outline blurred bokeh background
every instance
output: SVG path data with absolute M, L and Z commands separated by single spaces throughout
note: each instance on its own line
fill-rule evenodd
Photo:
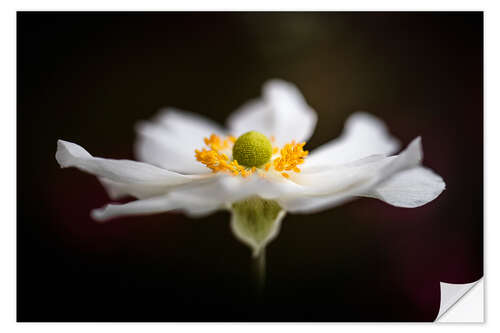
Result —
M 439 282 L 469 283 L 483 276 L 483 13 L 32 13 L 22 12 L 18 13 L 17 220 L 17 313 L 19 321 L 431 321 L 439 310 Z M 57 138 L 79 143 L 95 156 L 133 159 L 134 123 L 152 117 L 161 107 L 172 106 L 199 113 L 221 122 L 242 103 L 259 95 L 261 86 L 269 78 L 281 78 L 295 83 L 320 116 L 316 131 L 306 147 L 312 149 L 339 135 L 345 120 L 353 111 L 364 110 L 383 118 L 393 134 L 406 145 L 416 136 L 422 135 L 425 155 L 424 164 L 443 176 L 448 187 L 438 199 L 419 209 L 400 209 L 372 199 L 361 199 L 340 207 L 312 215 L 287 215 L 279 237 L 268 246 L 268 281 L 265 296 L 261 301 L 253 296 L 249 249 L 234 238 L 229 229 L 229 214 L 223 211 L 202 219 L 190 219 L 178 213 L 124 218 L 101 225 L 89 218 L 89 211 L 110 201 L 96 178 L 73 169 L 60 169 L 54 157 Z

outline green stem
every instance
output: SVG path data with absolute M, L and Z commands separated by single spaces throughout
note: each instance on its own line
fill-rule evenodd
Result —
M 265 286 L 266 274 L 266 251 L 265 247 L 261 249 L 257 257 L 253 258 L 253 267 L 255 282 L 256 290 L 259 296 L 262 295 Z

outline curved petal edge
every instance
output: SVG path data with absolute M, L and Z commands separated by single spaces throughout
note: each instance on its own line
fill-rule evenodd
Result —
M 376 188 L 367 196 L 376 198 L 397 207 L 410 208 L 414 208 L 422 206 L 436 199 L 445 189 L 446 185 L 442 178 L 430 169 L 423 167 L 418 167 L 400 172 L 393 176 L 388 180 L 381 184 Z

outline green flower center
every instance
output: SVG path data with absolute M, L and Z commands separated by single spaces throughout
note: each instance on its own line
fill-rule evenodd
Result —
M 264 135 L 255 131 L 250 131 L 240 136 L 234 144 L 232 152 L 233 152 L 233 159 L 237 161 L 241 165 L 248 167 L 260 167 L 269 162 L 272 155 L 272 145 L 268 138 Z

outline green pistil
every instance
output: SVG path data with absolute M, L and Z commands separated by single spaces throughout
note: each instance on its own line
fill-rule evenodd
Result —
M 264 135 L 255 131 L 250 131 L 240 136 L 236 141 L 233 147 L 233 159 L 237 161 L 241 165 L 248 167 L 260 167 L 269 162 L 272 155 L 272 145 L 268 138 Z

